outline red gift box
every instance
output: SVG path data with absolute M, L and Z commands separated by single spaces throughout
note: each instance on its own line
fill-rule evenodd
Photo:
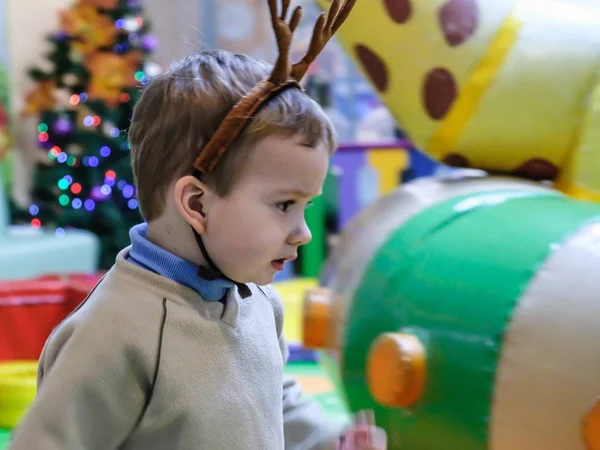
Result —
M 100 279 L 103 274 L 85 275 L 76 274 L 65 276 L 48 276 L 27 280 L 0 282 L 0 361 L 13 360 L 37 360 L 48 337 L 54 328 L 78 306 Z

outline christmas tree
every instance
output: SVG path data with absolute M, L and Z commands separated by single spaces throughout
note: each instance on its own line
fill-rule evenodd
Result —
M 116 253 L 129 243 L 128 234 L 129 228 L 140 221 L 130 164 L 127 134 L 133 107 L 138 98 L 140 87 L 161 70 L 147 59 L 156 46 L 156 39 L 148 34 L 149 26 L 143 16 L 139 0 L 80 0 L 69 9 L 60 12 L 60 32 L 48 37 L 53 49 L 47 56 L 49 70 L 34 68 L 29 71 L 36 85 L 26 99 L 22 120 L 32 120 L 32 127 L 37 127 L 40 157 L 33 182 L 32 202 L 27 211 L 15 211 L 13 215 L 36 226 L 52 227 L 60 236 L 72 227 L 90 230 L 101 238 L 101 268 L 107 268 L 113 263 Z

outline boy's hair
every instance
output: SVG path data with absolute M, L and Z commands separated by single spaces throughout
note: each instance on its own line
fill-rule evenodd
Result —
M 134 109 L 129 135 L 133 172 L 141 214 L 148 221 L 158 218 L 163 212 L 166 192 L 170 184 L 176 179 L 194 172 L 193 164 L 200 151 L 235 104 L 261 80 L 269 75 L 273 66 L 244 55 L 217 50 L 194 53 L 174 64 L 168 71 L 155 77 L 144 90 Z M 325 143 L 331 155 L 335 151 L 336 141 L 333 126 L 320 106 L 299 89 L 287 89 L 266 103 L 250 122 L 241 135 L 225 153 L 216 167 L 203 179 L 221 196 L 226 196 L 238 180 L 254 146 L 263 139 L 273 135 L 285 137 L 301 135 L 307 145 L 314 147 L 320 143 Z

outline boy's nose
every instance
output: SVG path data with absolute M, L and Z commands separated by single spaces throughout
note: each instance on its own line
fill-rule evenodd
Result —
M 299 246 L 308 244 L 312 238 L 312 234 L 305 220 L 303 220 L 299 227 L 292 234 L 288 240 L 289 245 Z

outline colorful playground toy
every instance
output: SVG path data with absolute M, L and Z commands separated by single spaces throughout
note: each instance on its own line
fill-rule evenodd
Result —
M 14 361 L 0 363 L 0 429 L 13 429 L 18 423 L 35 397 L 36 393 L 37 361 Z
M 475 0 L 381 0 L 377 1 L 360 1 L 337 37 L 348 54 L 368 78 L 399 124 L 418 148 L 451 165 L 466 166 L 539 180 L 555 180 L 559 188 L 572 196 L 600 199 L 600 151 L 597 145 L 600 135 L 600 93 L 598 52 L 600 48 L 600 3 L 588 1 Z M 329 0 L 316 0 L 322 7 L 329 8 Z
M 408 183 L 366 209 L 347 227 L 323 269 L 318 289 L 307 292 L 304 311 L 304 343 L 318 349 L 333 379 L 346 396 L 350 410 L 374 408 L 379 425 L 387 429 L 390 449 L 407 450 L 586 450 L 599 447 L 600 409 L 597 402 L 600 395 L 600 359 L 596 348 L 600 338 L 600 279 L 596 273 L 600 263 L 600 204 L 574 199 L 537 183 L 485 176 L 467 171 L 460 176 L 427 178 Z
M 293 278 L 288 280 L 273 283 L 273 286 L 281 297 L 284 305 L 285 314 L 284 327 L 284 335 L 288 344 L 290 355 L 290 361 L 316 361 L 316 355 L 314 351 L 305 348 L 302 344 L 302 333 L 301 328 L 303 297 L 305 291 L 318 285 L 318 280 L 311 278 Z

